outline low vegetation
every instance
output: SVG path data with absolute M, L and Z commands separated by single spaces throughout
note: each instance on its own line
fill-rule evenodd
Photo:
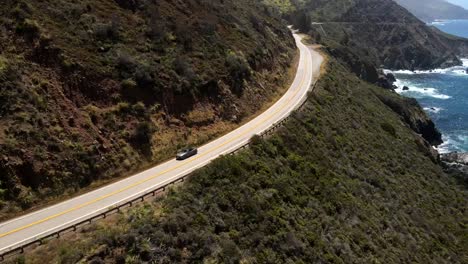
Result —
M 0 14 L 0 170 L 0 219 L 36 205 L 42 204 L 51 198 L 71 195 L 84 188 L 123 176 L 171 157 L 178 148 L 188 145 L 199 145 L 236 127 L 278 96 L 287 86 L 295 50 L 294 38 L 275 10 L 255 1 L 189 0 L 185 1 L 167 0 L 158 1 L 86 0 L 73 1 L 61 0 L 7 0 L 2 2 Z
M 464 263 L 468 255 L 468 241 L 466 236 L 467 204 L 467 190 L 454 179 L 444 174 L 421 137 L 404 124 L 404 119 L 381 101 L 383 97 L 400 98 L 391 92 L 364 82 L 353 76 L 343 65 L 332 59 L 329 64 L 327 73 L 323 76 L 303 109 L 295 113 L 285 126 L 269 139 L 254 138 L 252 146 L 237 155 L 220 158 L 210 165 L 194 173 L 188 182 L 179 188 L 170 192 L 166 198 L 138 207 L 119 217 L 111 225 L 102 223 L 66 241 L 52 242 L 49 246 L 36 248 L 30 255 L 20 257 L 20 261 L 74 263 L 80 261 L 96 263 L 138 263 L 143 262 L 166 263 Z
M 168 128 L 205 124 L 210 131 L 225 131 L 211 125 L 212 119 L 238 122 L 259 98 L 254 87 L 266 87 L 266 79 L 279 84 L 283 79 L 271 75 L 291 60 L 290 37 L 280 23 L 278 15 L 287 18 L 322 44 L 329 57 L 327 68 L 305 106 L 268 139 L 253 137 L 251 147 L 233 156 L 222 157 L 194 173 L 188 181 L 151 203 L 144 204 L 61 239 L 48 242 L 11 261 L 25 263 L 284 263 L 463 263 L 468 259 L 467 212 L 468 192 L 460 178 L 445 175 L 430 144 L 439 144 L 440 135 L 415 100 L 402 98 L 391 90 L 369 84 L 379 82 L 379 67 L 425 68 L 435 65 L 448 65 L 456 52 L 461 51 L 464 41 L 433 33 L 393 1 L 358 0 L 342 1 L 308 0 L 264 0 L 260 6 L 250 1 L 159 1 L 160 15 L 168 19 L 174 13 L 194 13 L 205 19 L 196 22 L 194 42 L 181 38 L 175 27 L 162 24 L 158 17 L 146 16 L 140 5 L 143 1 L 108 1 L 100 8 L 118 5 L 126 20 L 119 15 L 96 21 L 86 32 L 98 40 L 93 48 L 114 59 L 109 60 L 91 56 L 89 62 L 80 61 L 74 52 L 63 52 L 74 42 L 66 38 L 52 39 L 54 45 L 40 50 L 53 53 L 58 46 L 62 51 L 59 57 L 60 72 L 68 73 L 67 79 L 79 81 L 74 72 L 89 63 L 118 76 L 102 80 L 90 78 L 105 84 L 118 83 L 119 92 L 94 90 L 92 86 L 63 86 L 62 95 L 76 105 L 85 118 L 64 118 L 55 111 L 53 117 L 39 121 L 35 116 L 51 108 L 50 99 L 41 95 L 41 89 L 49 92 L 60 79 L 48 78 L 40 71 L 25 78 L 18 66 L 23 58 L 2 53 L 0 57 L 0 76 L 2 85 L 0 100 L 14 102 L 15 106 L 0 104 L 0 113 L 16 113 L 10 118 L 1 120 L 0 141 L 10 155 L 0 160 L 3 176 L 0 194 L 7 199 L 16 191 L 24 207 L 36 203 L 38 195 L 66 189 L 63 178 L 86 185 L 96 180 L 91 175 L 116 175 L 109 168 L 128 170 L 150 150 L 157 160 L 158 141 L 178 145 L 176 137 L 168 136 Z M 51 33 L 33 17 L 26 17 L 7 34 L 20 34 L 25 42 Z M 137 49 L 121 43 L 128 38 L 122 28 L 134 20 L 145 23 L 143 35 L 151 40 Z M 52 158 L 49 153 L 74 153 L 59 160 L 63 167 L 56 168 L 45 163 Z M 17 97 L 18 80 L 37 88 Z M 37 137 L 43 137 L 48 149 L 24 145 Z M 308 26 L 316 20 L 358 23 Z M 46 189 L 38 175 L 54 180 L 54 189 Z M 12 16 L 24 16 L 24 6 L 10 8 Z M 178 136 L 189 142 L 195 137 L 184 129 Z M 69 138 L 68 127 L 85 127 Z M 56 174 L 39 174 L 34 172 L 44 167 Z M 402 19 L 410 23 L 394 25 L 385 22 Z M 40 37 L 37 47 L 50 41 L 48 37 Z M 98 143 L 83 145 L 83 136 Z M 172 86 L 168 87 L 155 85 L 155 79 Z M 42 132 L 34 128 L 44 123 L 47 130 Z M 180 112 L 175 110 L 181 104 L 190 108 Z M 24 163 L 37 157 L 43 157 L 40 162 Z M 161 41 L 174 44 L 167 51 Z M 143 100 L 153 93 L 163 97 Z M 368 22 L 368 29 L 358 26 L 359 22 Z M 181 5 L 201 8 L 167 8 Z M 2 186 L 22 186 L 18 191 Z M 80 174 L 65 169 L 75 166 Z M 201 80 L 209 81 L 200 86 L 193 85 Z M 144 60 L 154 52 L 161 55 Z M 33 5 L 38 6 L 48 1 L 36 1 Z M 152 50 L 139 57 L 137 52 Z M 28 104 L 17 104 L 26 97 Z M 81 131 L 94 131 L 91 136 Z M 211 15 L 226 13 L 224 17 Z M 167 73 L 161 65 L 171 69 Z

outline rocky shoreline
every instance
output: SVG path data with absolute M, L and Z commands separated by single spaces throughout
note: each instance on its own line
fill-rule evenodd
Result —
M 422 136 L 431 146 L 437 146 L 443 144 L 442 135 L 432 120 L 423 109 L 416 99 L 405 97 L 402 104 L 400 101 L 393 100 L 390 98 L 381 98 L 381 101 L 402 117 L 403 121 L 408 124 L 411 129 Z M 379 77 L 376 84 L 381 87 L 395 92 L 398 87 L 394 84 L 397 80 L 395 76 L 391 73 L 385 73 L 382 69 L 378 71 L 379 73 Z
M 439 154 L 439 159 L 442 167 L 446 173 L 453 176 L 463 185 L 468 186 L 468 153 L 451 152 L 453 153 Z M 421 123 L 422 118 L 417 118 L 415 122 L 408 122 L 415 132 L 420 133 L 431 145 L 436 146 L 442 143 L 442 138 L 440 133 L 430 118 L 428 118 Z M 398 88 L 394 84 L 396 80 L 395 76 L 391 73 L 386 74 L 382 71 L 380 71 L 378 85 L 384 88 L 394 90 Z M 419 106 L 419 103 L 414 99 L 410 99 L 415 106 Z M 412 123 L 417 123 L 419 126 L 411 126 Z M 410 88 L 406 87 L 402 88 L 406 90 Z M 401 112 L 400 115 L 405 116 Z M 468 68 L 467 73 L 468 75 Z
M 459 182 L 459 183 L 468 187 L 468 153 L 464 153 L 452 152 L 454 153 L 441 154 L 440 157 L 442 167 L 446 173 L 455 177 Z
M 468 153 L 467 153 L 451 152 L 453 153 L 441 154 L 441 159 L 443 162 L 450 163 L 460 164 L 461 165 L 468 166 Z

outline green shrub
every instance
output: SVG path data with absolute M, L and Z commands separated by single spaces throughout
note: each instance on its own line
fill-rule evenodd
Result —
M 135 79 L 139 87 L 145 88 L 154 87 L 155 85 L 153 74 L 151 67 L 144 65 L 139 65 L 136 69 L 134 76 Z
M 116 108 L 117 110 L 117 112 L 124 114 L 129 114 L 131 112 L 131 108 L 129 103 L 125 102 L 121 102 L 119 103 L 118 103 Z
M 144 103 L 140 102 L 138 102 L 132 106 L 133 110 L 133 111 L 137 117 L 142 117 L 146 116 L 146 107 Z
M 189 62 L 187 57 L 177 57 L 174 62 L 174 66 L 173 64 L 174 69 L 177 74 L 190 82 L 192 82 L 195 78 L 195 73 Z
M 100 23 L 95 25 L 94 29 L 94 33 L 97 38 L 101 40 L 108 40 L 115 41 L 119 39 L 120 37 L 120 33 L 119 35 L 120 29 L 120 23 L 117 17 L 113 16 L 111 23 Z
M 381 123 L 381 126 L 384 131 L 388 133 L 394 137 L 396 137 L 397 133 L 396 135 L 396 130 L 393 125 L 387 122 L 383 123 Z
M 7 76 L 9 71 L 9 67 L 8 60 L 4 57 L 0 55 L 0 80 L 6 80 L 8 76 Z
M 138 150 L 142 151 L 143 154 L 147 156 L 147 158 L 151 158 L 152 148 L 152 136 L 154 132 L 154 126 L 152 122 L 148 121 L 143 121 L 138 124 L 133 135 L 132 134 L 132 139 L 131 139 L 134 145 Z
M 31 40 L 39 38 L 40 34 L 40 28 L 38 23 L 34 20 L 29 19 L 25 19 L 24 22 L 19 23 L 16 28 L 16 31 L 20 34 L 24 35 L 26 37 Z
M 237 94 L 241 94 L 243 90 L 244 82 L 246 80 L 251 76 L 251 70 L 249 65 L 244 57 L 240 55 L 230 52 L 226 58 L 226 64 L 228 68 L 230 76 L 231 85 L 231 89 Z
M 121 88 L 122 94 L 126 97 L 133 97 L 138 91 L 138 86 L 136 82 L 132 79 L 126 79 L 121 82 Z

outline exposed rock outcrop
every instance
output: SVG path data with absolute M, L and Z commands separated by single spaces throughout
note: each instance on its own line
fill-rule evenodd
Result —
M 443 154 L 441 155 L 441 159 L 443 162 L 460 164 L 461 165 L 468 166 L 468 153 L 464 153 L 452 152 L 454 153 Z
M 461 153 L 453 152 L 455 153 L 442 154 L 441 157 L 442 165 L 446 173 L 455 177 L 459 183 L 468 188 L 468 153 Z
M 395 78 L 394 74 L 390 73 L 388 73 L 385 75 L 387 79 L 393 83 L 397 81 L 396 76 Z
M 389 74 L 385 74 L 381 69 L 378 73 L 379 73 L 377 82 L 376 83 L 377 85 L 386 89 L 395 89 L 394 82 L 396 82 L 396 79 L 394 75 L 390 73 Z
M 462 64 L 458 57 L 466 55 L 468 51 L 468 40 L 461 38 L 453 37 L 438 30 L 428 26 L 392 0 L 337 0 L 333 1 L 310 1 L 292 17 L 301 17 L 301 13 L 306 12 L 311 21 L 322 21 L 320 25 L 312 24 L 308 32 L 324 45 L 339 49 L 347 48 L 346 53 L 351 52 L 362 61 L 367 61 L 377 66 L 382 65 L 386 68 L 393 69 L 425 70 L 449 67 Z M 292 21 L 297 23 L 301 21 Z
M 389 107 L 395 112 L 401 116 L 403 120 L 407 123 L 410 128 L 420 135 L 433 146 L 439 145 L 443 143 L 442 136 L 438 129 L 436 128 L 434 123 L 427 115 L 419 104 L 416 99 L 412 98 L 404 98 L 403 100 L 399 99 L 389 96 L 379 96 L 380 100 Z

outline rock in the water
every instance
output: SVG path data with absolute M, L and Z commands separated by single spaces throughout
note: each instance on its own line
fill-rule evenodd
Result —
M 468 67 L 466 70 L 466 74 L 468 74 Z
M 408 86 L 404 86 L 403 89 L 405 91 L 409 90 L 409 87 Z

